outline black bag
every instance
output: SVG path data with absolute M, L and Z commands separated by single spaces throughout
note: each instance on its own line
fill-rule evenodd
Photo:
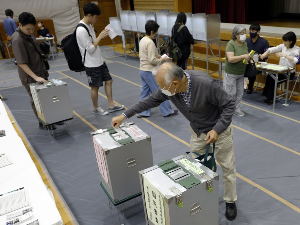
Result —
M 210 144 L 207 145 L 205 154 L 200 154 L 196 152 L 191 152 L 198 156 L 196 159 L 200 160 L 201 165 L 202 164 L 213 171 L 216 172 L 217 168 L 215 159 L 214 155 L 215 147 L 215 143 L 213 143 L 212 153 L 209 153 L 210 148 Z M 208 161 L 207 159 L 209 155 L 210 157 L 210 158 Z M 201 161 L 202 160 L 204 161 Z
M 255 76 L 259 73 L 258 72 L 256 69 L 255 63 L 253 63 L 249 62 L 246 66 L 246 68 L 245 72 L 244 77 L 246 77 L 250 78 Z
M 40 48 L 44 54 L 48 55 L 50 52 L 50 47 L 48 43 L 44 41 L 42 41 L 40 45 Z
M 88 33 L 88 35 L 92 38 L 87 27 L 84 24 L 80 23 L 79 23 L 73 33 L 67 36 L 61 41 L 61 46 L 62 44 L 64 54 L 66 59 L 68 63 L 69 68 L 71 71 L 80 72 L 85 70 L 84 64 L 85 60 L 86 52 L 86 48 L 84 54 L 84 58 L 82 61 L 82 57 L 80 52 L 79 47 L 77 43 L 76 35 L 76 31 L 78 27 L 84 27 Z
M 174 29 L 173 27 L 172 34 L 172 41 L 170 42 L 169 49 L 170 58 L 174 59 L 172 60 L 177 60 L 182 58 L 182 53 L 175 41 L 176 38 L 178 33 L 185 25 L 181 25 L 178 29 L 176 33 L 174 35 Z
M 40 52 L 36 47 L 33 41 L 30 41 L 33 39 L 28 39 L 31 44 L 32 44 L 39 55 L 45 66 L 48 71 L 50 68 L 50 66 L 46 57 L 42 55 L 41 54 Z

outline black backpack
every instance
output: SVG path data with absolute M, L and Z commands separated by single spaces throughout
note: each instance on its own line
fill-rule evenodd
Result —
M 84 24 L 80 23 L 79 23 L 75 29 L 74 33 L 71 34 L 65 37 L 61 42 L 63 49 L 64 54 L 66 59 L 68 63 L 69 68 L 71 71 L 80 72 L 85 70 L 84 64 L 85 60 L 86 52 L 86 48 L 84 54 L 84 58 L 82 61 L 82 57 L 80 52 L 79 47 L 77 43 L 76 35 L 76 31 L 78 27 L 84 27 L 88 33 L 88 35 L 92 38 L 87 27 Z
M 173 26 L 172 33 L 172 41 L 170 43 L 169 48 L 169 52 L 170 58 L 174 59 L 172 60 L 177 60 L 182 58 L 182 53 L 175 41 L 175 40 L 177 36 L 177 35 L 180 31 L 185 25 L 181 25 L 178 29 L 176 33 L 174 30 L 174 28 Z

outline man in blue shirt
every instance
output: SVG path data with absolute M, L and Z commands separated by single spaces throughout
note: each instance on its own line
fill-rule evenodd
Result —
M 252 24 L 249 29 L 250 34 L 250 38 L 247 38 L 246 41 L 248 47 L 248 51 L 254 50 L 256 52 L 254 53 L 262 54 L 269 48 L 269 44 L 267 40 L 259 36 L 260 30 L 261 28 L 259 24 Z M 247 93 L 250 94 L 253 92 L 253 86 L 256 79 L 256 76 L 252 76 L 254 77 L 248 77 L 249 81 Z
M 10 41 L 11 39 L 11 37 L 17 28 L 16 22 L 14 21 L 13 16 L 13 11 L 10 9 L 6 9 L 5 11 L 6 17 L 3 22 L 3 25 L 7 36 L 7 40 Z M 17 66 L 16 62 L 16 58 L 15 61 L 15 63 Z

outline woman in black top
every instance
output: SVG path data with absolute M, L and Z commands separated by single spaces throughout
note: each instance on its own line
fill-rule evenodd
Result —
M 191 52 L 190 49 L 190 45 L 193 44 L 194 44 L 194 42 L 193 38 L 188 29 L 185 25 L 184 27 L 177 33 L 177 37 L 174 40 L 177 45 L 181 51 L 182 55 L 182 58 L 177 60 L 177 65 L 181 67 L 184 71 L 186 69 L 187 65 L 187 59 L 188 59 Z M 177 15 L 177 18 L 175 24 L 172 29 L 172 34 L 173 34 L 172 38 L 174 38 L 175 35 L 181 25 L 184 25 L 186 24 L 187 17 L 186 17 L 185 13 L 181 12 Z
M 39 30 L 37 31 L 38 35 L 38 37 L 49 37 L 51 36 L 48 29 L 44 27 L 43 23 L 40 21 L 38 23 Z

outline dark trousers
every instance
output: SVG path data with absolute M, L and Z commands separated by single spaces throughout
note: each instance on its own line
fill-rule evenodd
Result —
M 183 69 L 184 70 L 186 70 L 187 64 L 187 58 L 183 58 L 182 56 L 182 58 L 177 60 L 177 65 Z
M 24 85 L 25 88 L 27 92 L 30 97 L 30 100 L 31 106 L 36 117 L 38 119 L 37 111 L 36 110 L 32 96 L 29 85 L 31 84 L 26 84 L 28 85 Z
M 253 77 L 248 77 L 249 82 L 248 85 L 248 90 L 251 90 L 252 92 L 253 88 L 256 78 L 256 76 L 251 76 Z
M 263 93 L 261 93 L 269 99 L 269 100 L 273 100 L 274 96 L 275 81 L 269 74 L 266 79 L 265 88 L 264 86 Z M 284 83 L 279 81 L 287 78 L 283 75 L 285 74 L 278 74 L 278 84 L 282 83 Z M 294 79 L 295 73 L 290 73 L 290 80 Z

